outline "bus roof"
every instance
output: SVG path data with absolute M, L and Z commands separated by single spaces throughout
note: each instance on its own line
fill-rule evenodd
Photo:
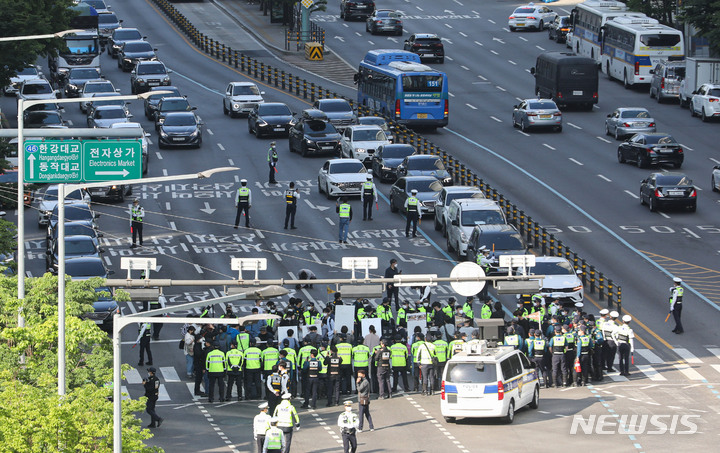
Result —
M 593 10 L 599 12 L 605 12 L 628 11 L 628 6 L 624 3 L 617 1 L 588 0 L 575 6 L 582 9 Z
M 596 62 L 592 58 L 580 56 L 572 52 L 554 51 L 544 52 L 538 56 L 538 60 L 547 60 L 555 62 L 558 64 L 570 64 L 575 65 L 582 64 L 586 64 L 595 66 Z
M 388 65 L 392 62 L 400 62 L 398 61 L 408 62 L 421 63 L 419 55 L 408 51 L 393 49 L 378 49 L 368 51 L 363 60 L 365 62 L 374 65 Z

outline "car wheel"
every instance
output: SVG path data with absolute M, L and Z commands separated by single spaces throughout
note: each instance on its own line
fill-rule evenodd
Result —
M 229 111 L 226 106 L 224 100 L 223 102 L 223 113 L 224 115 L 228 115 L 229 113 Z
M 650 98 L 655 98 L 655 95 L 653 91 L 652 87 L 651 87 L 649 92 Z
M 659 91 L 658 91 L 656 95 L 656 99 L 658 104 L 664 103 L 663 102 L 663 98 Z
M 689 206 L 689 211 L 692 212 L 696 212 L 697 208 L 697 204 L 696 203 Z
M 694 109 L 694 105 L 692 101 L 690 101 L 689 106 L 689 110 L 692 118 L 696 116 L 696 113 Z
M 434 218 L 434 227 L 435 231 L 441 231 L 442 227 L 442 226 L 438 221 L 438 217 L 437 214 Z
M 517 123 L 515 119 L 515 117 L 513 114 L 512 119 L 512 124 L 513 128 L 517 128 L 518 127 Z
M 610 64 L 608 61 L 606 64 L 606 73 L 609 80 L 611 81 L 613 80 L 613 76 L 611 75 L 610 68 Z
M 511 400 L 508 407 L 507 413 L 503 419 L 504 422 L 508 424 L 512 424 L 514 420 L 515 416 L 515 409 L 514 400 Z
M 125 196 L 124 191 L 121 190 L 119 195 L 118 197 L 118 201 L 122 203 L 125 199 Z
M 646 204 L 644 196 L 642 190 L 641 190 L 639 195 L 640 199 L 641 206 Z
M 527 132 L 527 131 L 529 128 L 530 127 L 526 125 L 525 121 L 521 121 L 520 123 L 520 127 L 522 132 Z
M 678 162 L 673 164 L 673 167 L 677 169 L 680 169 L 682 165 L 682 162 Z
M 718 192 L 718 189 L 713 175 L 711 178 L 711 187 L 713 192 Z
M 625 163 L 626 161 L 621 150 L 619 149 L 618 148 L 617 154 L 617 158 L 619 163 Z
M 438 59 L 438 62 L 439 64 L 443 64 L 444 62 L 444 57 L 442 57 Z
M 530 408 L 535 409 L 539 408 L 539 401 L 540 397 L 539 392 L 539 388 L 536 386 L 534 390 L 532 401 L 529 404 Z
M 515 32 L 516 30 L 516 28 L 514 27 L 509 27 L 510 32 Z
M 323 192 L 322 188 L 319 177 L 318 180 L 318 193 L 322 194 Z
M 656 212 L 657 210 L 656 202 L 654 201 L 654 197 L 650 196 L 648 201 L 649 205 L 649 210 L 652 212 Z
M 329 187 L 329 182 L 325 187 L 325 194 L 327 199 L 330 200 L 333 198 L 330 192 Z
M 622 136 L 619 133 L 617 125 L 615 128 L 614 135 L 615 140 L 620 140 Z
M 446 240 L 446 249 L 448 253 L 451 253 L 455 251 L 455 250 L 452 246 L 449 236 L 449 234 Z
M 548 28 L 548 38 L 549 40 L 553 40 L 552 31 L 551 33 L 552 28 Z
M 706 115 L 704 107 L 701 110 L 701 120 L 704 122 L 708 122 L 709 118 Z
M 136 90 L 137 91 L 134 84 L 131 84 L 131 94 L 136 94 Z
M 555 129 L 558 133 L 562 132 L 563 128 L 562 126 L 558 126 Z
M 538 27 L 538 30 L 541 31 L 544 29 L 544 22 L 545 21 L 541 20 Z
M 392 213 L 397 213 L 399 209 L 395 206 L 394 199 L 391 195 L 389 200 L 390 202 L 390 209 Z
M 631 85 L 629 84 L 627 76 L 627 72 L 625 70 L 623 77 L 623 85 L 625 89 L 630 89 L 631 87 Z
M 263 135 L 257 127 L 257 124 L 256 127 L 254 129 L 254 133 L 256 137 L 256 138 L 260 139 Z
M 455 423 L 456 419 L 455 417 L 444 417 L 444 420 L 448 423 Z
M 644 168 L 646 167 L 646 163 L 644 158 L 640 155 L 638 155 L 636 164 L 638 168 Z
M 158 141 L 158 148 L 161 149 L 165 149 L 165 145 L 162 142 Z
M 606 121 L 605 126 L 605 134 L 606 136 L 610 136 L 611 135 L 608 123 Z
M 307 148 L 304 144 L 301 144 L 301 146 L 300 153 L 302 157 L 307 157 L 308 153 Z

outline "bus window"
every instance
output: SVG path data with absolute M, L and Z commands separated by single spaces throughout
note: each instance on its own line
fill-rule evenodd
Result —
M 443 88 L 443 77 L 440 75 L 411 75 L 402 77 L 403 89 L 404 92 L 442 92 Z
M 643 46 L 652 47 L 674 47 L 679 44 L 681 39 L 680 35 L 676 34 L 644 34 L 640 36 L 640 41 Z

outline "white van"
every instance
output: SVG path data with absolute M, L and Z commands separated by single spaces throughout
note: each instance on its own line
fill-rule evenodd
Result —
M 448 252 L 456 251 L 458 259 L 462 261 L 465 257 L 467 252 L 468 240 L 475 226 L 482 225 L 502 225 L 507 224 L 506 218 L 502 209 L 495 201 L 488 199 L 466 198 L 452 200 L 447 209 L 447 219 L 448 223 L 446 227 L 447 235 L 446 245 Z
M 474 346 L 456 354 L 447 363 L 443 372 L 441 388 L 441 413 L 447 422 L 454 422 L 457 417 L 478 418 L 499 417 L 508 423 L 512 423 L 517 410 L 527 405 L 534 409 L 539 407 L 539 384 L 537 372 L 523 354 L 509 346 L 488 347 L 486 341 L 482 340 Z

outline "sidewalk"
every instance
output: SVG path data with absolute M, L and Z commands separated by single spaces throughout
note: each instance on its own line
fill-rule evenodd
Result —
M 190 3 L 174 3 L 173 5 L 206 35 L 255 58 L 269 56 L 266 49 L 286 63 L 354 90 L 353 77 L 357 69 L 333 52 L 326 45 L 323 61 L 307 61 L 304 56 L 304 50 L 294 51 L 296 43 L 292 42 L 290 51 L 285 51 L 285 25 L 270 23 L 270 16 L 264 16 L 257 3 L 249 4 L 244 0 L 210 0 L 209 3 L 196 4 Z M 226 17 L 217 18 L 215 8 Z

